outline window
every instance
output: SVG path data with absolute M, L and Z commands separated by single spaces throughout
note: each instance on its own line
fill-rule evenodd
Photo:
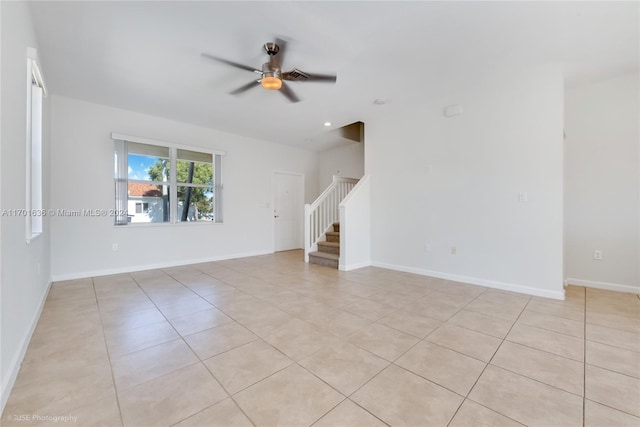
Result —
M 148 213 L 148 204 L 147 202 L 141 203 L 137 202 L 139 203 L 135 203 L 135 213 L 138 214 L 144 213 Z
M 137 223 L 222 222 L 221 153 L 200 151 L 136 138 L 112 134 L 115 144 L 115 192 L 116 210 L 115 225 L 124 225 Z
M 29 214 L 25 216 L 26 222 L 25 227 L 27 243 L 43 232 L 42 172 L 42 138 L 43 98 L 47 94 L 40 69 L 37 62 L 37 54 L 35 49 L 27 48 L 27 93 L 26 154 L 26 210 Z

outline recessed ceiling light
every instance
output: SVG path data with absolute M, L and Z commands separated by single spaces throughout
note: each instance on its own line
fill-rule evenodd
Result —
M 379 98 L 377 99 L 376 99 L 372 102 L 376 105 L 384 105 L 389 103 L 390 101 L 389 99 Z
M 331 126 L 331 122 L 328 122 L 328 121 L 324 123 L 324 126 L 327 127 Z

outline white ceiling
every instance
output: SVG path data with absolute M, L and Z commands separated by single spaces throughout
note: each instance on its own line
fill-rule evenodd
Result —
M 639 68 L 639 2 L 339 2 L 335 1 L 315 2 L 108 2 L 35 2 L 31 4 L 45 78 L 52 93 L 182 121 L 247 136 L 317 150 L 325 149 L 332 144 L 320 136 L 325 130 L 323 123 L 330 120 L 334 127 L 377 116 L 381 110 L 411 108 L 478 73 L 486 73 L 499 67 L 560 63 L 570 84 Z M 258 68 L 267 60 L 261 45 L 276 36 L 289 40 L 284 69 L 297 68 L 309 72 L 339 74 L 336 85 L 317 83 L 289 83 L 303 102 L 290 104 L 281 94 L 256 88 L 237 97 L 227 93 L 255 78 L 255 74 L 201 58 L 202 51 Z M 393 100 L 383 107 L 372 104 L 377 97 Z

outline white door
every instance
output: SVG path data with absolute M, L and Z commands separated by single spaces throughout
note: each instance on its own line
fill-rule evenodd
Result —
M 301 233 L 302 229 L 303 199 L 302 195 L 303 183 L 303 175 L 275 172 L 274 218 L 275 226 L 275 251 L 283 251 L 287 250 L 298 249 L 302 247 Z

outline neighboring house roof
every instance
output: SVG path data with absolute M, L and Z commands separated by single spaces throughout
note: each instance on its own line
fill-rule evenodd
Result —
M 128 195 L 131 197 L 161 197 L 163 196 L 162 192 L 157 185 L 140 183 L 128 183 Z

